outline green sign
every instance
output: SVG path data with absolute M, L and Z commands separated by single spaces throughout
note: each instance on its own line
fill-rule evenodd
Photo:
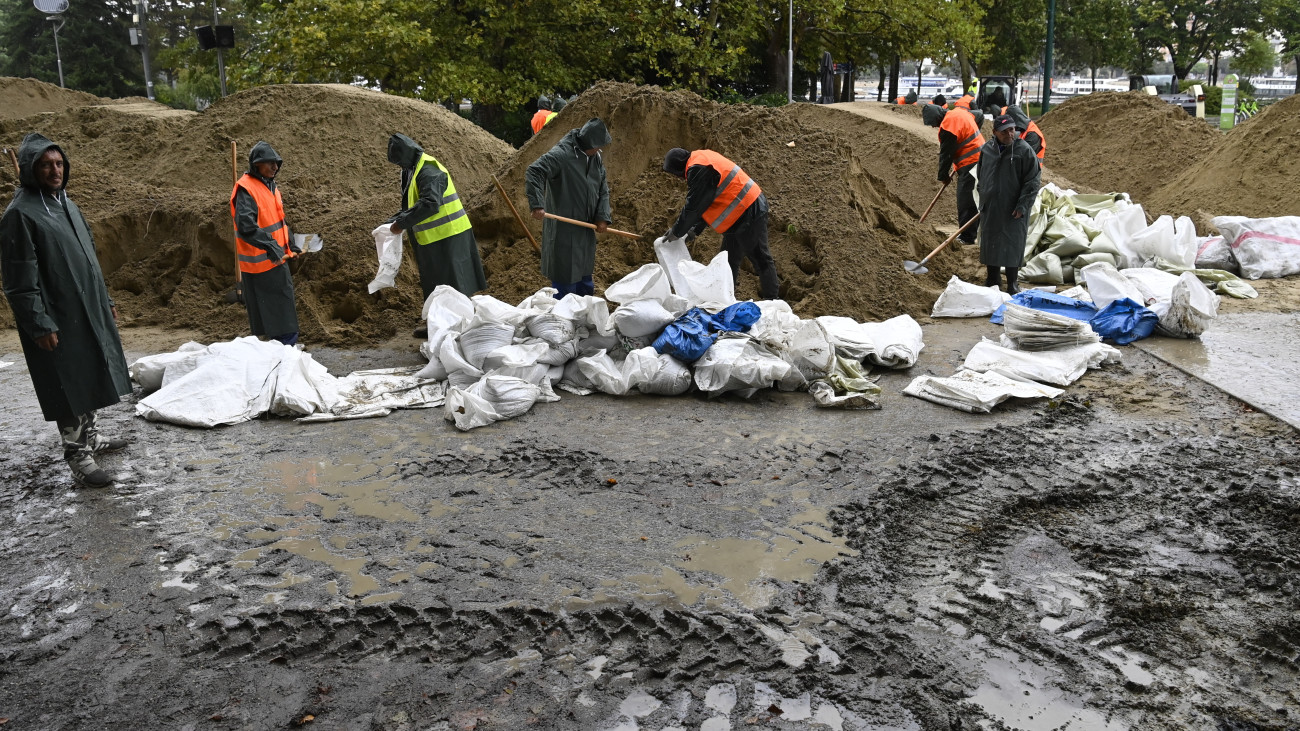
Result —
M 1238 77 L 1234 74 L 1230 74 L 1224 78 L 1219 129 L 1226 130 L 1233 128 L 1235 120 L 1236 95 L 1238 84 Z

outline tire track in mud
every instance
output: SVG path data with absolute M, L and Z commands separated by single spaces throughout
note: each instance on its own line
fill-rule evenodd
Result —
M 1239 428 L 1155 423 L 1115 428 L 1104 416 L 1073 400 L 1025 425 L 992 431 L 884 474 L 867 491 L 868 497 L 833 511 L 831 517 L 861 556 L 833 573 L 839 587 L 837 603 L 906 625 L 930 624 L 958 637 L 980 637 L 1054 671 L 1098 707 L 1128 713 L 1131 719 L 1167 718 L 1155 727 L 1181 728 L 1240 721 L 1280 727 L 1296 722 L 1298 634 L 1296 557 L 1300 548 L 1300 506 L 1297 502 L 1296 434 L 1267 420 L 1254 419 L 1254 433 L 1231 434 Z M 1190 675 L 1197 692 L 1180 692 Z

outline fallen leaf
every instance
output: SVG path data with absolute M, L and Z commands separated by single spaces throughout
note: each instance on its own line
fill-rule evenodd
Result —
M 783 715 L 783 711 L 780 706 L 775 704 L 771 704 L 767 710 L 768 713 L 774 716 L 779 716 Z
M 605 481 L 610 485 L 616 485 L 618 481 L 614 478 L 609 478 Z
M 649 540 L 647 536 L 642 536 L 641 535 L 640 540 L 644 541 L 648 541 Z
M 715 485 L 720 486 L 722 486 L 722 482 L 716 479 L 711 479 L 710 482 Z
M 223 720 L 223 716 L 220 714 L 213 714 L 210 718 L 209 720 L 214 721 L 219 721 Z
M 304 725 L 311 722 L 315 721 L 315 716 L 310 714 L 305 715 L 298 721 L 298 725 Z

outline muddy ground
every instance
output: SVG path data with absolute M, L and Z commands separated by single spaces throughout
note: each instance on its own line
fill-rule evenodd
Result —
M 884 373 L 881 411 L 819 411 L 805 394 L 760 393 L 755 399 L 563 397 L 520 418 L 468 433 L 456 432 L 437 411 L 408 411 L 378 420 L 304 425 L 274 418 L 206 432 L 136 420 L 128 403 L 102 413 L 107 429 L 135 440 L 127 451 L 104 460 L 123 480 L 106 490 L 75 490 L 56 451 L 56 432 L 41 419 L 13 333 L 0 333 L 0 382 L 10 396 L 0 420 L 0 507 L 10 518 L 0 530 L 0 722 L 8 729 L 833 729 L 1287 729 L 1300 725 L 1300 444 L 1295 430 L 1130 347 L 1121 365 L 1087 374 L 1059 402 L 1010 405 L 989 416 L 971 416 L 900 395 L 917 373 L 950 374 L 975 340 L 998 330 L 984 321 L 946 321 L 925 326 L 927 349 L 911 371 Z M 314 352 L 334 372 L 419 362 L 410 342 L 395 341 L 378 350 Z M 132 356 L 175 348 L 185 333 L 125 330 Z

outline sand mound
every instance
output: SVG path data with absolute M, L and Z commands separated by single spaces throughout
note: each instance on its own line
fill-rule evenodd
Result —
M 349 343 L 372 341 L 413 325 L 421 299 L 413 264 L 405 268 L 399 286 L 370 297 L 364 290 L 376 267 L 371 229 L 400 208 L 400 171 L 386 161 L 386 139 L 399 130 L 418 140 L 451 169 L 459 187 L 472 192 L 513 149 L 474 124 L 439 106 L 342 85 L 265 86 L 228 97 L 201 114 L 144 114 L 132 104 L 80 107 L 25 120 L 0 122 L 0 144 L 14 145 L 35 128 L 63 145 L 71 158 L 70 192 L 90 220 L 110 289 L 129 323 L 193 328 L 210 337 L 231 337 L 247 331 L 243 306 L 223 303 L 222 296 L 234 283 L 233 240 L 228 204 L 232 181 L 230 140 L 238 141 L 238 171 L 246 169 L 247 152 L 259 138 L 269 141 L 286 161 L 280 177 L 290 223 L 298 232 L 319 232 L 326 238 L 326 251 L 300 261 L 296 275 L 299 316 L 308 342 Z M 13 184 L 11 169 L 3 182 Z
M 44 82 L 29 78 L 0 77 L 0 120 L 17 119 L 47 112 L 55 112 L 80 106 L 103 104 L 108 101 L 92 94 L 63 88 Z
M 1200 157 L 1151 196 L 1150 207 L 1154 212 L 1193 216 L 1204 228 L 1210 218 L 1220 215 L 1242 215 L 1252 217 L 1300 215 L 1300 203 L 1295 195 L 1300 188 L 1300 143 L 1300 96 L 1292 96 L 1269 106 L 1263 112 L 1230 131 L 1212 151 Z
M 925 316 L 955 260 L 939 257 L 935 274 L 924 278 L 905 274 L 901 261 L 920 258 L 939 242 L 932 228 L 915 225 L 915 218 L 934 194 L 934 152 L 906 131 L 836 110 L 800 105 L 778 109 L 721 105 L 689 93 L 603 82 L 581 96 L 515 154 L 500 175 L 518 208 L 525 208 L 524 169 L 568 131 L 594 115 L 608 123 L 615 142 L 605 151 L 615 227 L 643 234 L 641 242 L 602 236 L 598 250 L 596 273 L 597 285 L 607 285 L 654 258 L 651 241 L 670 227 L 685 198 L 686 184 L 661 172 L 663 154 L 672 147 L 715 149 L 741 165 L 764 190 L 771 204 L 770 245 L 783 281 L 782 295 L 803 316 L 835 314 L 875 320 L 903 313 Z M 492 293 L 508 301 L 520 299 L 544 284 L 536 257 L 501 198 L 480 194 L 470 210 L 483 252 Z M 718 251 L 720 238 L 710 231 L 695 242 L 694 258 L 706 261 Z M 755 298 L 758 283 L 746 263 L 737 295 Z M 868 129 L 875 134 L 847 135 L 845 129 Z M 540 237 L 540 225 L 528 224 Z
M 1152 194 L 1186 169 L 1201 160 L 1218 143 L 1220 135 L 1203 120 L 1192 118 L 1176 106 L 1139 92 L 1124 93 L 1100 93 L 1078 96 L 1051 110 L 1038 121 L 1047 142 L 1047 162 L 1051 169 L 1081 184 L 1104 192 L 1128 192 L 1136 201 L 1145 203 Z

